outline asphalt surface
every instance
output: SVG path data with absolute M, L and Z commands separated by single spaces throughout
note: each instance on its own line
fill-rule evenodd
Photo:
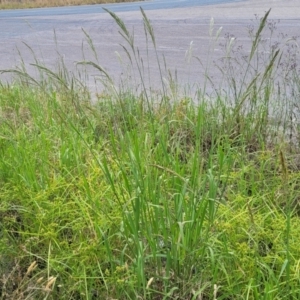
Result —
M 104 7 L 114 12 L 126 12 L 139 11 L 141 6 L 145 10 L 171 9 L 176 8 L 197 7 L 205 5 L 211 5 L 229 3 L 236 2 L 240 2 L 244 0 L 171 0 L 148 0 L 144 1 L 141 1 L 129 3 L 120 3 L 101 5 L 89 5 L 79 6 L 59 7 L 49 8 L 33 9 L 11 10 L 4 10 L 0 11 L 0 18 L 10 18 L 17 17 L 19 18 L 36 16 L 37 17 L 46 17 L 66 15 L 78 15 L 98 13 L 105 13 L 105 11 L 101 8 Z
M 105 8 L 115 13 L 126 12 L 137 12 L 142 8 L 146 11 L 171 9 L 178 8 L 189 8 L 203 6 L 226 3 L 240 2 L 245 0 L 172 0 L 148 0 L 146 1 L 139 1 L 133 2 L 98 5 L 68 6 L 64 7 L 41 8 L 31 9 L 0 10 L 0 39 L 7 37 L 18 37 L 22 38 L 29 30 L 28 26 L 24 26 L 26 22 L 29 25 L 38 25 L 38 30 L 40 31 L 55 28 L 59 22 L 64 22 L 64 19 L 58 20 L 57 17 L 63 17 L 61 18 L 72 16 L 74 17 L 73 22 L 76 26 L 76 17 L 88 19 L 90 15 L 107 13 L 103 8 Z
M 282 33 L 292 36 L 298 36 L 300 24 L 300 0 L 243 0 L 239 1 L 203 0 L 179 0 L 175 1 L 159 0 L 145 2 L 106 5 L 105 7 L 117 13 L 125 22 L 130 32 L 134 32 L 135 44 L 138 48 L 141 57 L 140 61 L 145 67 L 145 73 L 150 84 L 159 88 L 160 80 L 156 59 L 151 46 L 147 46 L 139 5 L 144 8 L 153 26 L 156 38 L 158 52 L 162 66 L 166 61 L 166 71 L 163 67 L 163 75 L 167 80 L 169 72 L 183 84 L 203 84 L 204 66 L 209 65 L 211 70 L 215 62 L 221 59 L 224 55 L 224 45 L 227 36 L 234 36 L 246 51 L 250 47 L 249 28 L 258 24 L 256 18 L 262 17 L 268 9 L 272 8 L 270 19 L 276 21 L 276 33 L 272 36 L 277 38 Z M 121 45 L 127 45 L 119 33 L 118 27 L 109 14 L 103 12 L 100 5 L 87 6 L 41 9 L 0 11 L 0 69 L 8 69 L 19 65 L 23 59 L 29 71 L 34 74 L 34 69 L 30 64 L 35 62 L 36 57 L 46 65 L 55 70 L 59 59 L 63 58 L 65 64 L 71 72 L 77 72 L 76 62 L 86 59 L 96 60 L 95 56 L 88 44 L 83 28 L 93 41 L 98 57 L 98 61 L 116 81 L 125 81 L 135 77 L 128 67 L 128 58 Z M 215 43 L 209 33 L 210 23 L 212 16 L 214 20 L 214 36 L 219 28 L 223 28 L 219 38 Z M 88 72 L 88 83 L 91 89 L 95 90 L 98 86 L 93 80 L 99 73 L 91 69 Z M 197 58 L 188 59 L 186 55 L 188 49 L 192 49 L 192 56 Z M 212 78 L 218 78 L 218 71 L 212 71 Z M 0 75 L 0 80 L 6 80 L 8 75 Z

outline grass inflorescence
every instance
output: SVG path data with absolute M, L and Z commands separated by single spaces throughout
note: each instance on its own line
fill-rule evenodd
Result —
M 265 64 L 257 63 L 261 57 L 260 47 L 267 22 L 268 13 L 260 22 L 248 57 L 230 50 L 234 48 L 232 38 L 226 43 L 227 58 L 220 67 L 228 81 L 228 93 L 218 91 L 213 99 L 200 90 L 195 97 L 170 93 L 160 69 L 163 89 L 161 94 L 151 94 L 144 83 L 138 95 L 129 89 L 115 88 L 109 75 L 95 62 L 81 62 L 80 65 L 94 66 L 104 76 L 103 89 L 96 102 L 91 101 L 88 93 L 62 72 L 56 73 L 36 62 L 41 78 L 33 78 L 24 69 L 12 70 L 18 77 L 13 83 L 0 86 L 0 226 L 0 299 L 271 299 L 299 299 L 300 224 L 299 187 L 300 182 L 299 131 L 296 100 L 299 90 L 299 74 L 296 67 L 291 67 L 282 54 L 284 50 L 279 45 L 263 57 Z M 130 33 L 121 19 L 111 13 L 127 43 L 124 48 L 139 72 L 139 57 Z M 145 30 L 156 51 L 155 36 L 150 22 L 142 10 Z M 232 53 L 242 75 L 235 78 Z M 279 73 L 279 68 L 285 69 L 286 73 Z

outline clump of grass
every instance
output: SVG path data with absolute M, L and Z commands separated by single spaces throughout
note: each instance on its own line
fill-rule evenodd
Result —
M 1 0 L 0 3 L 0 9 L 17 9 L 30 8 L 51 7 L 66 6 L 79 5 L 100 4 L 111 3 L 130 2 L 137 1 L 135 0 Z
M 252 61 L 258 50 L 261 35 L 267 24 L 267 15 L 260 20 L 251 51 L 243 66 L 245 75 L 239 86 L 230 78 L 229 92 L 225 95 L 220 91 L 213 100 L 199 92 L 197 102 L 189 96 L 175 98 L 168 94 L 168 87 L 162 82 L 164 88 L 161 95 L 154 95 L 145 88 L 138 95 L 127 89 L 111 89 L 112 79 L 97 62 L 80 62 L 97 68 L 104 76 L 106 89 L 93 104 L 88 94 L 77 86 L 74 79 L 64 76 L 64 72 L 54 72 L 36 61 L 35 66 L 40 73 L 41 79 L 32 78 L 23 68 L 13 71 L 19 76 L 16 81 L 0 87 L 0 183 L 0 236 L 0 299 L 258 299 L 296 299 L 300 297 L 299 280 L 299 197 L 298 189 L 300 178 L 298 157 L 299 131 L 294 130 L 291 140 L 285 118 L 270 120 L 270 107 L 274 98 L 281 99 L 274 85 L 283 50 L 278 48 L 265 60 L 266 64 L 253 74 Z M 128 44 L 124 49 L 139 64 L 138 54 L 129 32 L 122 20 L 111 12 Z M 142 10 L 146 31 L 155 47 L 154 32 L 150 22 Z M 294 84 L 298 82 L 298 73 L 293 68 Z M 297 118 L 293 118 L 293 127 L 297 128 Z

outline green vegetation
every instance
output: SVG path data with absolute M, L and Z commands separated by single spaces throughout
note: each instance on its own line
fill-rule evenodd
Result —
M 18 9 L 29 8 L 50 7 L 64 6 L 79 5 L 102 4 L 109 3 L 131 2 L 138 1 L 136 0 L 0 0 L 0 9 Z
M 300 249 L 299 186 L 300 182 L 298 109 L 296 100 L 299 94 L 300 83 L 295 61 L 298 49 L 293 39 L 270 45 L 268 52 L 262 36 L 273 32 L 272 23 L 267 20 L 268 12 L 254 31 L 250 27 L 249 32 L 253 39 L 252 47 L 246 57 L 230 37 L 225 42 L 226 55 L 221 69 L 227 82 L 227 92 L 218 89 L 215 98 L 209 98 L 204 90 L 199 90 L 194 97 L 179 94 L 162 79 L 162 94 L 149 93 L 141 72 L 142 92 L 136 94 L 125 87 L 114 89 L 110 76 L 95 62 L 82 62 L 81 65 L 92 65 L 100 71 L 105 88 L 95 104 L 86 91 L 63 67 L 55 73 L 38 62 L 34 65 L 40 73 L 39 79 L 31 77 L 24 67 L 10 71 L 17 75 L 14 83 L 1 85 L 0 92 L 0 273 L 0 299 L 268 299 L 300 299 Z M 137 71 L 141 71 L 139 54 L 125 25 L 117 16 L 112 13 L 126 42 L 125 49 Z M 148 40 L 153 43 L 159 66 L 163 72 L 156 49 L 156 41 L 150 22 L 142 11 Z M 218 40 L 220 31 L 214 37 L 211 23 L 212 42 Z M 234 77 L 234 67 L 238 66 L 239 76 Z M 92 40 L 87 36 L 93 50 Z

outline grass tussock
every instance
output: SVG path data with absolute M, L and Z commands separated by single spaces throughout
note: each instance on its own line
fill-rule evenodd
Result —
M 37 64 L 41 77 L 35 80 L 24 70 L 14 70 L 18 77 L 14 83 L 0 86 L 0 236 L 0 299 L 240 299 L 299 299 L 300 225 L 299 187 L 300 181 L 299 125 L 295 111 L 288 110 L 290 114 L 277 115 L 272 100 L 281 101 L 280 113 L 285 112 L 286 99 L 273 84 L 277 79 L 276 70 L 282 67 L 281 48 L 274 49 L 267 58 L 263 56 L 265 67 L 258 63 L 259 70 L 252 68 L 261 54 L 259 48 L 261 35 L 267 23 L 267 16 L 260 21 L 249 57 L 243 56 L 239 71 L 246 71 L 240 82 L 236 77 L 228 81 L 228 94 L 217 93 L 214 99 L 199 91 L 195 96 L 174 96 L 165 85 L 161 95 L 148 94 L 146 88 L 137 95 L 130 90 L 112 89 L 111 79 L 105 72 L 106 88 L 95 103 L 91 103 L 88 93 L 75 87 L 74 81 Z M 298 69 L 288 68 L 293 73 L 286 73 L 280 84 L 286 87 L 286 77 L 295 92 L 299 85 Z M 129 32 L 122 21 L 113 14 L 127 42 L 128 54 L 135 55 L 135 49 Z M 153 28 L 144 13 L 145 29 L 153 34 Z M 222 66 L 233 68 L 231 59 Z M 84 62 L 99 68 L 96 63 Z
M 117 3 L 132 2 L 137 0 L 0 0 L 0 9 L 14 9 L 31 8 L 52 7 L 66 6 L 79 5 L 102 4 L 109 3 Z

